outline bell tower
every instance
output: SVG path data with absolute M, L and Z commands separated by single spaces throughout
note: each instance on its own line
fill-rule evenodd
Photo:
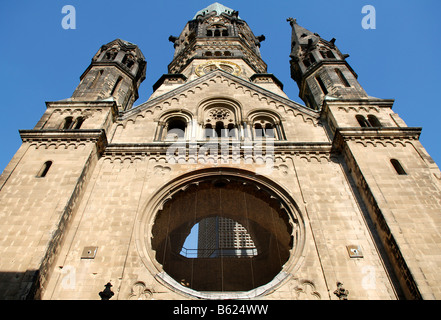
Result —
M 145 79 L 146 67 L 146 62 L 143 55 L 137 46 L 131 43 L 120 39 L 115 40 L 102 46 L 92 59 L 91 63 L 84 73 L 80 77 L 80 83 L 72 95 L 72 100 L 77 101 L 91 101 L 112 99 L 116 102 L 119 111 L 129 110 L 138 97 L 138 89 L 141 83 Z
M 282 96 L 287 97 L 283 90 L 283 84 L 272 74 L 267 73 L 267 65 L 261 57 L 260 48 L 261 44 L 265 39 L 265 35 L 255 36 L 247 22 L 240 18 L 239 12 L 216 2 L 197 12 L 194 16 L 185 26 L 179 36 L 170 36 L 168 40 L 174 44 L 174 58 L 168 66 L 168 73 L 162 76 L 153 87 L 154 92 L 151 98 L 156 97 L 178 86 L 201 77 L 213 71 L 221 70 L 263 87 Z
M 263 36 L 255 36 L 246 22 L 240 19 L 238 11 L 233 10 L 218 3 L 215 3 L 197 12 L 184 28 L 179 37 L 170 36 L 169 40 L 173 42 L 175 50 L 174 57 L 168 68 L 169 73 L 182 73 L 189 77 L 194 76 L 199 76 L 217 68 L 220 68 L 241 77 L 250 76 L 254 73 L 265 73 L 267 66 L 260 56 L 260 43 L 266 38 Z M 221 64 L 219 61 L 224 61 L 231 61 Z M 212 61 L 218 61 L 217 63 L 209 63 Z
M 354 191 L 362 201 L 367 219 L 372 225 L 370 232 L 376 239 L 376 247 L 383 256 L 383 262 L 388 270 L 398 297 L 409 299 L 424 299 L 430 296 L 425 293 L 424 283 L 428 270 L 424 264 L 431 259 L 423 253 L 417 260 L 415 253 L 428 243 L 418 241 L 413 224 L 417 221 L 425 232 L 436 234 L 439 230 L 440 224 L 432 223 L 434 215 L 439 215 L 439 169 L 420 143 L 421 128 L 408 126 L 392 109 L 395 100 L 375 98 L 367 94 L 357 80 L 357 75 L 347 62 L 348 54 L 342 54 L 335 45 L 335 38 L 327 42 L 318 35 L 298 25 L 295 19 L 287 18 L 292 28 L 291 49 L 291 76 L 298 83 L 300 97 L 308 107 L 317 111 L 329 135 L 333 154 L 338 155 L 346 168 L 348 181 L 355 186 Z M 420 196 L 429 190 L 434 190 L 430 197 Z M 407 197 L 415 196 L 413 201 L 407 201 Z M 428 225 L 433 225 L 433 231 L 428 229 Z M 407 243 L 412 243 L 412 248 L 407 247 Z M 424 205 L 427 200 L 430 204 Z
M 324 101 L 327 96 L 331 98 L 343 98 L 352 99 L 367 98 L 367 94 L 357 81 L 357 75 L 345 59 L 350 56 L 341 53 L 335 44 L 334 38 L 329 41 L 323 39 L 316 33 L 314 33 L 298 25 L 296 19 L 289 18 L 292 30 L 290 62 L 291 68 L 291 77 L 297 82 L 300 91 L 299 96 L 309 108 L 316 110 L 320 110 Z

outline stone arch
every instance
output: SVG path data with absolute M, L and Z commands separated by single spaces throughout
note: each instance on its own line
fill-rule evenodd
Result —
M 266 109 L 258 109 L 252 111 L 247 114 L 247 121 L 251 124 L 252 128 L 252 134 L 254 138 L 263 137 L 269 138 L 273 138 L 277 140 L 286 140 L 286 136 L 283 127 L 282 122 L 282 118 L 279 113 L 272 110 Z
M 304 253 L 306 233 L 304 215 L 287 191 L 270 179 L 248 171 L 230 168 L 217 168 L 200 170 L 180 176 L 160 187 L 151 199 L 145 203 L 135 231 L 135 237 L 138 251 L 144 264 L 155 277 L 165 285 L 182 294 L 200 298 L 214 299 L 218 298 L 245 297 L 250 298 L 259 296 L 281 284 L 289 275 L 300 267 Z M 204 218 L 217 215 L 224 216 L 248 227 L 251 235 L 263 254 L 253 261 L 253 285 L 239 277 L 235 281 L 242 281 L 242 285 L 226 281 L 221 290 L 216 285 L 200 288 L 192 282 L 191 286 L 180 284 L 181 278 L 189 269 L 184 259 L 176 255 L 194 223 Z M 203 209 L 214 204 L 208 194 L 224 193 L 223 203 L 226 209 L 216 206 L 210 210 Z M 239 264 L 251 262 L 237 259 L 233 263 L 225 266 L 223 270 L 230 270 Z M 245 202 L 235 201 L 237 193 L 243 195 L 245 199 L 262 199 Z M 204 284 L 214 281 L 211 277 L 203 280 Z M 244 203 L 251 205 L 250 210 L 244 210 Z M 222 291 L 234 291 L 233 296 Z M 279 252 L 274 249 L 276 245 L 281 248 Z M 258 210 L 268 210 L 266 215 Z M 180 201 L 184 201 L 186 206 L 179 205 Z M 194 202 L 195 197 L 199 198 L 199 203 Z M 197 208 L 196 217 L 192 209 Z M 171 213 L 173 213 L 173 219 L 169 219 Z M 197 263 L 192 266 L 197 269 Z M 198 277 L 204 277 L 197 272 Z
M 159 116 L 157 132 L 157 136 L 154 138 L 157 140 L 171 139 L 170 135 L 175 136 L 179 139 L 187 139 L 191 138 L 192 134 L 192 128 L 191 124 L 193 119 L 193 114 L 189 111 L 182 109 L 172 109 L 164 112 Z
M 204 118 L 205 112 L 210 109 L 218 107 L 222 107 L 232 111 L 235 117 L 236 123 L 241 123 L 243 116 L 243 108 L 241 104 L 237 101 L 230 98 L 224 97 L 211 97 L 200 102 L 197 109 L 197 119 L 199 123 L 204 123 Z
M 213 97 L 202 101 L 197 108 L 197 122 L 202 126 L 203 138 L 226 137 L 239 138 L 239 133 L 242 126 L 243 113 L 243 109 L 239 102 L 236 101 L 229 98 L 219 97 Z

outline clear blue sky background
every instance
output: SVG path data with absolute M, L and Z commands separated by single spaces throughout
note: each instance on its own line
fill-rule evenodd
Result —
M 79 78 L 100 46 L 119 37 L 138 45 L 147 59 L 147 78 L 140 87 L 140 99 L 134 105 L 145 102 L 152 92 L 152 86 L 162 74 L 167 73 L 167 66 L 173 57 L 173 45 L 167 40 L 170 35 L 178 36 L 187 22 L 199 10 L 215 1 L 189 0 L 147 1 L 83 0 L 66 0 L 22 1 L 2 0 L 0 18 L 1 45 L 0 56 L 0 85 L 1 101 L 0 132 L 2 136 L 0 150 L 0 173 L 21 145 L 18 129 L 32 129 L 45 111 L 45 101 L 54 101 L 69 98 L 79 82 Z M 441 110 L 439 104 L 441 65 L 440 61 L 441 1 L 437 0 L 404 1 L 392 0 L 311 0 L 307 1 L 285 0 L 225 0 L 218 2 L 238 11 L 241 18 L 246 20 L 256 35 L 264 34 L 266 39 L 261 48 L 262 55 L 268 66 L 268 72 L 275 74 L 284 84 L 286 92 L 291 99 L 303 104 L 298 95 L 298 88 L 290 77 L 289 62 L 291 28 L 285 19 L 289 17 L 297 18 L 299 24 L 329 40 L 335 36 L 340 51 L 350 54 L 349 63 L 358 74 L 360 82 L 370 96 L 396 99 L 394 110 L 411 126 L 424 127 L 421 141 L 435 161 L 441 164 L 441 152 L 439 147 Z M 361 26 L 363 5 L 372 4 L 376 9 L 376 30 L 364 30 Z M 64 30 L 60 24 L 64 16 L 61 11 L 64 5 L 73 5 L 76 9 L 76 30 Z

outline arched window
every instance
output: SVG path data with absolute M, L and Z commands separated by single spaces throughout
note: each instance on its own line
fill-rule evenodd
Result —
M 320 53 L 324 59 L 335 59 L 335 56 L 331 50 L 326 50 L 324 51 L 320 51 Z
M 177 117 L 175 118 L 171 118 L 167 123 L 166 127 L 167 129 L 166 140 L 178 140 L 185 139 L 185 136 L 187 125 L 186 121 L 182 118 Z
M 376 116 L 372 115 L 368 115 L 368 120 L 369 124 L 373 127 L 382 127 L 381 123 L 380 122 Z
M 73 128 L 74 129 L 80 129 L 85 119 L 83 118 L 85 117 L 78 117 L 75 122 L 75 124 Z
M 363 115 L 356 115 L 356 118 L 358 122 L 361 127 L 370 127 L 370 124 L 369 123 Z
M 108 60 L 113 60 L 116 58 L 118 51 L 116 49 L 112 49 L 108 51 L 107 51 L 105 55 L 105 59 Z
M 254 130 L 254 137 L 258 139 L 261 138 L 272 139 L 276 138 L 279 139 L 277 131 L 276 126 L 273 121 L 273 119 L 265 117 L 260 117 L 255 119 L 253 124 Z
M 223 138 L 240 139 L 242 134 L 241 127 L 241 110 L 238 105 L 230 100 L 224 99 L 211 99 L 200 105 L 198 112 L 198 121 L 204 130 L 201 134 L 201 138 L 206 140 L 214 137 Z
M 192 125 L 191 127 L 192 120 L 192 116 L 191 114 L 181 110 L 176 109 L 174 110 L 169 110 L 163 114 L 159 116 L 158 125 L 154 137 L 154 141 L 174 141 L 178 140 L 182 141 L 187 139 L 191 139 Z
M 275 137 L 274 126 L 272 123 L 266 123 L 265 126 L 265 137 L 269 138 L 273 138 Z
M 356 118 L 361 127 L 382 127 L 381 123 L 380 122 L 376 116 L 372 115 L 368 115 L 368 119 L 367 119 L 362 115 L 356 115 Z
M 225 135 L 225 127 L 223 122 L 221 121 L 217 121 L 216 124 L 215 129 L 217 137 L 224 137 Z
M 37 177 L 42 178 L 46 176 L 52 164 L 52 161 L 46 161 L 41 168 L 37 174 Z
M 209 138 L 214 137 L 214 131 L 211 124 L 206 124 L 204 130 L 204 136 L 205 138 Z
M 238 130 L 236 126 L 232 123 L 229 123 L 228 126 L 228 136 L 234 139 L 237 139 L 239 135 L 238 134 Z
M 122 61 L 122 63 L 128 67 L 130 69 L 132 68 L 135 62 L 135 60 L 133 56 L 129 54 L 128 54 L 126 55 L 125 55 Z
M 400 162 L 396 159 L 391 159 L 390 161 L 394 168 L 397 173 L 397 174 L 402 175 L 407 175 L 407 174 Z
M 264 136 L 263 129 L 261 123 L 255 123 L 254 126 L 254 135 L 256 138 L 260 138 Z
M 267 139 L 284 140 L 286 139 L 284 133 L 281 121 L 279 115 L 269 110 L 263 110 L 261 111 L 255 111 L 249 115 L 249 121 L 251 122 L 252 136 L 256 139 L 264 138 Z
M 69 116 L 64 119 L 64 122 L 62 126 L 62 129 L 67 130 L 71 129 L 73 125 L 73 117 Z
M 303 61 L 304 64 L 307 68 L 316 62 L 316 60 L 312 54 L 310 53 Z
M 272 139 L 276 137 L 275 130 L 275 126 L 273 123 L 261 120 L 260 123 L 255 123 L 254 126 L 254 134 L 256 138 L 261 138 L 263 137 Z

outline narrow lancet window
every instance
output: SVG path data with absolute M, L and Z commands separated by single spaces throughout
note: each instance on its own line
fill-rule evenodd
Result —
M 37 177 L 42 178 L 46 176 L 52 164 L 52 161 L 46 161 L 43 165 L 39 172 L 38 171 Z
M 394 168 L 397 173 L 397 174 L 402 175 L 407 175 L 407 174 L 400 162 L 396 159 L 391 159 L 390 161 Z
M 94 89 L 96 86 L 103 73 L 103 70 L 99 70 L 97 73 L 97 74 L 92 82 L 90 86 L 90 89 Z
M 62 129 L 67 130 L 72 128 L 73 122 L 73 117 L 66 117 L 62 126 Z
M 76 120 L 75 124 L 74 129 L 80 129 L 85 119 L 82 117 L 78 117 Z
M 328 93 L 328 91 L 325 85 L 322 80 L 318 75 L 316 78 L 316 79 L 324 95 L 327 95 Z
M 368 117 L 368 121 L 371 126 L 374 127 L 382 127 L 381 123 L 380 122 L 377 117 L 373 115 L 369 115 Z
M 122 77 L 118 77 L 118 78 L 112 90 L 111 95 L 112 95 L 118 91 L 117 89 L 119 89 L 119 86 L 122 80 Z
M 360 115 L 356 115 L 356 118 L 358 122 L 361 127 L 370 127 L 370 124 L 369 123 L 364 116 Z
M 340 69 L 335 69 L 336 72 L 340 79 L 340 80 L 345 87 L 350 87 L 350 85 L 346 78 L 343 74 Z

